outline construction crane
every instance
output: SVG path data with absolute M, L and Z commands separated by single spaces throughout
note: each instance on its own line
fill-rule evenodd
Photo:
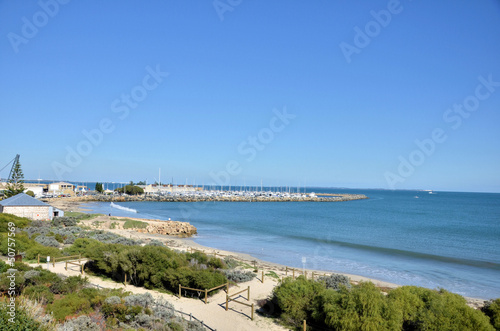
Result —
M 14 170 L 14 169 L 16 165 L 19 161 L 20 156 L 21 155 L 17 154 L 14 159 L 8 162 L 0 171 L 0 173 L 10 164 L 12 163 L 12 165 L 7 182 L 10 180 L 11 180 Z

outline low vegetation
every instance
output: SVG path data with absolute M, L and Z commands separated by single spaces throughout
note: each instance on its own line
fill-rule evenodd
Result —
M 16 289 L 20 292 L 16 294 L 16 316 L 14 325 L 8 321 L 10 317 L 7 313 L 6 301 L 9 284 L 4 284 L 5 272 L 0 278 L 0 293 L 4 295 L 0 299 L 0 326 L 8 326 L 8 330 L 107 330 L 111 329 L 126 330 L 136 329 L 143 330 L 203 330 L 202 326 L 197 323 L 185 321 L 176 314 L 172 305 L 164 301 L 155 301 L 150 293 L 140 294 L 132 294 L 121 289 L 100 289 L 89 287 L 87 279 L 79 276 L 62 278 L 52 272 L 39 268 L 31 268 L 21 263 L 16 263 Z M 6 264 L 0 260 L 0 270 L 6 269 Z
M 147 227 L 148 225 L 148 223 L 141 221 L 129 219 L 127 219 L 124 224 L 123 227 L 123 229 L 129 229 L 140 228 L 142 229 Z
M 274 290 L 272 297 L 264 308 L 278 316 L 285 325 L 299 328 L 304 320 L 310 325 L 320 329 L 345 330 L 494 330 L 494 318 L 490 324 L 490 318 L 480 311 L 467 306 L 465 299 L 459 295 L 450 293 L 444 290 L 434 290 L 413 286 L 405 286 L 391 290 L 386 296 L 370 282 L 364 282 L 347 288 L 340 280 L 337 285 L 327 288 L 328 282 L 308 280 L 301 276 L 294 280 L 287 278 Z M 498 307 L 495 307 L 490 315 L 498 314 Z

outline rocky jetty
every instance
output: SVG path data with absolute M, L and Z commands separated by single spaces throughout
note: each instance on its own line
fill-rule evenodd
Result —
M 141 201 L 176 202 L 212 202 L 216 201 L 229 202 L 333 202 L 357 200 L 364 199 L 368 199 L 368 197 L 362 194 L 329 194 L 326 196 L 319 196 L 303 195 L 281 196 L 269 196 L 263 195 L 259 196 L 237 195 L 168 195 L 139 195 L 135 196 L 123 195 L 106 195 L 96 194 L 76 197 L 54 198 L 42 199 L 49 203 L 54 200 L 63 199 L 67 201 L 84 202 L 118 202 Z
M 142 229 L 133 229 L 138 232 L 145 233 L 153 234 L 170 235 L 176 236 L 187 237 L 191 236 L 197 233 L 197 229 L 189 223 L 185 222 L 173 221 L 169 221 L 153 222 L 149 221 L 147 227 Z

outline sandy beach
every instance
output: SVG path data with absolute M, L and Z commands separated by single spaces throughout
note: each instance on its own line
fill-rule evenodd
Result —
M 254 303 L 255 309 L 258 310 L 258 301 L 269 297 L 279 281 L 276 277 L 270 277 L 273 273 L 280 278 L 300 275 L 305 273 L 307 279 L 335 273 L 345 275 L 355 284 L 362 281 L 370 281 L 383 290 L 387 290 L 398 287 L 399 285 L 379 280 L 356 275 L 332 271 L 328 272 L 308 269 L 304 270 L 292 269 L 286 266 L 258 259 L 248 254 L 226 251 L 200 245 L 194 242 L 193 238 L 183 238 L 165 235 L 139 232 L 135 230 L 118 227 L 110 230 L 110 223 L 124 220 L 128 218 L 116 217 L 110 217 L 106 215 L 89 220 L 81 221 L 82 225 L 111 232 L 129 238 L 147 241 L 158 240 L 170 248 L 182 251 L 189 251 L 198 250 L 210 255 L 215 255 L 220 258 L 231 257 L 241 262 L 251 270 L 257 269 L 257 277 L 252 281 L 240 284 L 235 288 L 230 288 L 230 294 L 250 286 L 251 297 L 248 303 Z M 143 288 L 138 288 L 128 285 L 126 289 L 135 293 L 151 292 L 154 297 L 160 297 L 172 303 L 177 309 L 187 313 L 191 313 L 211 327 L 218 330 L 236 330 L 249 330 L 285 330 L 280 326 L 275 324 L 273 319 L 256 314 L 254 322 L 250 318 L 250 308 L 234 303 L 230 305 L 231 309 L 226 312 L 225 307 L 225 292 L 223 291 L 209 298 L 209 302 L 206 306 L 201 300 L 189 299 L 147 290 Z M 84 211 L 79 203 L 62 199 L 51 201 L 52 206 L 68 211 Z M 89 277 L 91 283 L 106 287 L 124 287 L 124 285 L 110 281 L 105 281 L 97 277 Z M 68 275 L 78 274 L 78 267 L 64 269 L 64 263 L 56 264 L 55 272 Z M 481 307 L 485 300 L 467 298 L 468 304 L 473 307 Z M 141 219 L 133 218 L 148 223 L 158 222 L 158 220 Z M 262 283 L 262 272 L 265 276 Z

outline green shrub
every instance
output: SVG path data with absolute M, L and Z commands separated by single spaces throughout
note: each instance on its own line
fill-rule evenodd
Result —
M 6 272 L 10 267 L 9 265 L 4 262 L 5 261 L 0 260 L 0 274 Z
M 15 225 L 16 230 L 24 228 L 30 225 L 32 221 L 26 218 L 16 216 L 9 214 L 4 213 L 0 213 L 0 233 L 5 233 L 10 232 L 9 228 L 10 230 L 9 222 L 13 222 Z
M 72 226 L 76 226 L 78 222 L 75 217 L 69 217 L 65 216 L 63 217 L 54 217 L 52 221 L 52 225 L 56 227 L 60 227 L 62 226 L 67 227 Z
M 199 270 L 194 273 L 192 281 L 192 285 L 190 287 L 201 289 L 210 289 L 221 285 L 227 283 L 227 278 L 221 273 L 208 270 Z
M 17 296 L 22 292 L 25 287 L 25 280 L 22 274 L 19 270 L 13 273 L 8 272 L 0 274 L 0 292 L 6 293 L 14 291 Z M 13 275 L 15 277 L 10 277 Z
M 56 320 L 61 321 L 65 320 L 66 317 L 72 315 L 79 313 L 86 314 L 92 311 L 90 301 L 86 297 L 82 296 L 78 293 L 70 293 L 65 296 L 61 299 L 55 301 L 54 303 L 47 306 L 47 312 L 51 312 Z
M 482 309 L 482 310 L 485 314 L 485 315 L 489 317 L 491 323 L 496 330 L 500 330 L 500 298 L 499 298 L 495 300 L 490 300 Z
M 88 282 L 87 278 L 83 278 L 80 276 L 70 276 L 64 279 L 60 279 L 51 285 L 50 288 L 51 291 L 56 294 L 64 294 L 71 293 L 82 290 L 83 288 Z
M 44 302 L 50 304 L 54 302 L 54 295 L 50 290 L 48 287 L 41 285 L 35 285 L 33 286 L 29 286 L 24 289 L 23 294 L 29 298 L 33 300 L 37 300 L 39 302 Z
M 26 259 L 31 260 L 37 259 L 38 254 L 42 257 L 44 258 L 48 256 L 52 258 L 56 257 L 60 257 L 63 255 L 61 251 L 57 248 L 53 247 L 47 247 L 37 243 L 34 243 L 32 247 L 28 248 L 25 252 L 26 253 L 25 255 Z
M 56 235 L 55 233 L 54 239 L 59 243 L 63 243 L 65 239 L 61 234 L 57 233 Z
M 385 297 L 371 282 L 363 282 L 358 285 L 350 289 L 343 287 L 338 291 L 331 289 L 326 290 L 320 298 L 315 314 L 315 318 L 321 317 L 328 328 L 343 330 L 384 330 L 393 328 L 391 316 Z
M 224 262 L 220 259 L 215 257 L 211 257 L 208 262 L 207 264 L 208 266 L 209 267 L 217 269 L 221 269 L 225 268 L 225 266 Z
M 479 311 L 467 306 L 465 298 L 459 295 L 442 290 L 437 291 L 414 286 L 404 286 L 391 291 L 387 298 L 394 314 L 397 323 L 408 329 L 451 330 L 493 330 L 487 317 Z
M 15 318 L 8 314 L 10 311 L 10 309 L 5 302 L 0 302 L 0 330 L 10 330 L 14 331 L 19 330 L 33 331 L 38 330 L 42 330 L 42 327 L 39 322 L 36 321 L 29 317 L 29 316 L 23 309 L 19 308 L 19 306 L 16 302 L 15 311 Z
M 313 304 L 316 297 L 317 297 L 325 291 L 325 287 L 322 283 L 310 280 L 306 280 L 303 276 L 299 276 L 297 279 L 285 278 L 281 284 L 273 290 L 273 301 L 277 306 L 277 311 L 285 322 L 290 325 L 299 326 L 303 320 L 309 320 L 313 312 Z

